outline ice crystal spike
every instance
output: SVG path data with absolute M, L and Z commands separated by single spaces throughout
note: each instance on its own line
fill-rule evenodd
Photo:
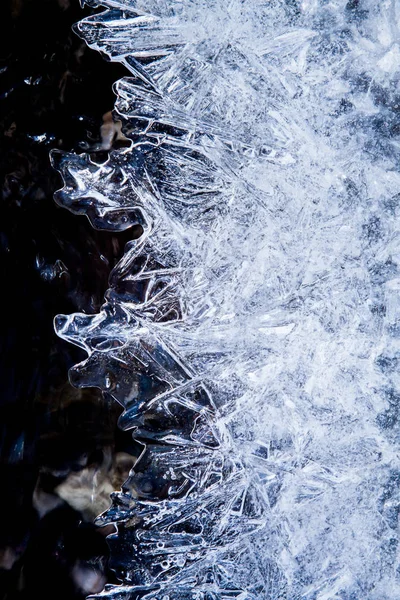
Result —
M 55 200 L 73 213 L 87 216 L 95 228 L 120 231 L 140 223 L 144 234 L 127 245 L 124 255 L 112 271 L 104 303 L 98 315 L 77 314 L 55 318 L 58 335 L 86 350 L 89 358 L 71 370 L 71 380 L 78 386 L 96 386 L 123 406 L 120 424 L 144 447 L 125 484 L 111 495 L 110 508 L 97 518 L 98 524 L 116 523 L 118 532 L 109 538 L 112 566 L 121 584 L 109 586 L 97 597 L 121 600 L 397 600 L 400 596 L 398 517 L 400 511 L 399 414 L 400 248 L 397 222 L 400 215 L 399 135 L 400 127 L 400 3 L 396 0 L 251 0 L 90 0 L 89 5 L 104 9 L 78 23 L 76 30 L 90 46 L 124 64 L 132 74 L 116 83 L 115 113 L 131 146 L 112 150 L 101 164 L 94 155 L 52 154 L 65 183 Z

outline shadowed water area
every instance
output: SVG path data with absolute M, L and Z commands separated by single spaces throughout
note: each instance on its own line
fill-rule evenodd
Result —
M 97 389 L 76 390 L 67 381 L 68 368 L 84 357 L 84 353 L 60 340 L 53 332 L 53 318 L 59 312 L 81 311 L 91 313 L 100 308 L 110 270 L 121 256 L 124 245 L 133 234 L 96 232 L 84 217 L 77 218 L 55 205 L 52 194 L 60 185 L 60 175 L 50 166 L 49 151 L 54 148 L 76 152 L 91 151 L 97 153 L 106 137 L 108 145 L 113 136 L 111 112 L 114 100 L 111 84 L 125 73 L 121 66 L 105 62 L 99 54 L 89 49 L 72 31 L 71 26 L 91 10 L 81 8 L 76 0 L 6 0 L 1 6 L 0 111 L 0 141 L 1 217 L 0 236 L 3 308 L 1 316 L 1 364 L 0 443 L 1 455 L 0 598 L 8 598 L 83 598 L 89 593 L 100 590 L 106 581 L 115 581 L 107 565 L 108 548 L 104 538 L 111 528 L 95 528 L 93 518 L 108 506 L 110 491 L 119 487 L 126 476 L 136 451 L 130 435 L 117 430 L 118 407 L 105 401 Z

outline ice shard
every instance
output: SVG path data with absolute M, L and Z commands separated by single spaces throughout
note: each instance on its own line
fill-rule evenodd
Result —
M 251 0 L 91 0 L 90 4 L 104 9 L 78 23 L 76 29 L 89 45 L 128 67 L 132 75 L 117 82 L 115 113 L 131 146 L 110 151 L 106 163 L 90 155 L 52 155 L 65 181 L 55 200 L 78 215 L 85 214 L 96 228 L 118 231 L 140 224 L 143 236 L 131 242 L 113 271 L 100 314 L 56 317 L 57 334 L 86 350 L 89 358 L 71 370 L 71 381 L 80 386 L 96 386 L 124 407 L 120 422 L 144 448 L 121 490 L 114 493 L 110 507 L 97 522 L 117 524 L 118 532 L 110 538 L 112 566 L 122 584 L 108 586 L 98 597 L 122 600 L 334 600 L 396 600 L 400 595 L 398 516 L 400 511 L 399 410 L 400 253 L 398 221 L 400 213 L 400 5 L 397 0 Z

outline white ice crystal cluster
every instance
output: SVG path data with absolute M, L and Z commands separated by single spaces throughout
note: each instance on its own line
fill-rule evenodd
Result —
M 132 146 L 111 152 L 107 161 L 97 163 L 94 156 L 65 154 L 52 157 L 66 183 L 55 199 L 74 213 L 87 215 L 95 227 L 119 231 L 140 223 L 144 233 L 130 244 L 112 274 L 100 314 L 60 316 L 55 320 L 58 335 L 86 349 L 89 358 L 72 369 L 71 380 L 79 386 L 97 386 L 125 407 L 119 423 L 143 444 L 143 451 L 121 491 L 113 495 L 111 508 L 98 518 L 100 523 L 118 523 L 118 532 L 110 538 L 112 565 L 122 585 L 108 586 L 100 596 L 117 600 L 398 600 L 400 596 L 400 550 L 398 540 L 400 501 L 400 302 L 400 1 L 394 0 L 91 0 L 90 5 L 105 8 L 76 25 L 89 46 L 124 64 L 133 75 L 117 82 L 115 114 Z

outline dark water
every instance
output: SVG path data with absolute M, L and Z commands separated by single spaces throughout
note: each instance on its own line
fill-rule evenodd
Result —
M 125 74 L 122 67 L 105 61 L 82 42 L 71 30 L 71 25 L 90 11 L 80 9 L 78 0 L 3 0 L 1 10 L 0 104 L 1 218 L 0 236 L 1 266 L 1 356 L 0 451 L 1 457 L 0 598 L 13 598 L 81 598 L 115 578 L 107 567 L 106 532 L 93 526 L 93 516 L 103 507 L 110 485 L 117 486 L 129 467 L 135 451 L 129 435 L 121 433 L 116 426 L 119 410 L 105 402 L 97 390 L 75 390 L 67 381 L 68 368 L 85 357 L 84 353 L 57 338 L 53 331 L 52 319 L 57 313 L 96 312 L 101 304 L 110 270 L 121 255 L 130 233 L 114 235 L 93 230 L 86 219 L 74 216 L 54 204 L 53 192 L 62 185 L 59 176 L 49 165 L 49 151 L 53 148 L 82 152 L 86 148 L 93 149 L 100 140 L 100 126 L 115 102 L 111 84 Z M 94 474 L 97 483 L 91 494 L 87 491 Z M 97 501 L 101 482 L 105 482 L 102 501 Z

